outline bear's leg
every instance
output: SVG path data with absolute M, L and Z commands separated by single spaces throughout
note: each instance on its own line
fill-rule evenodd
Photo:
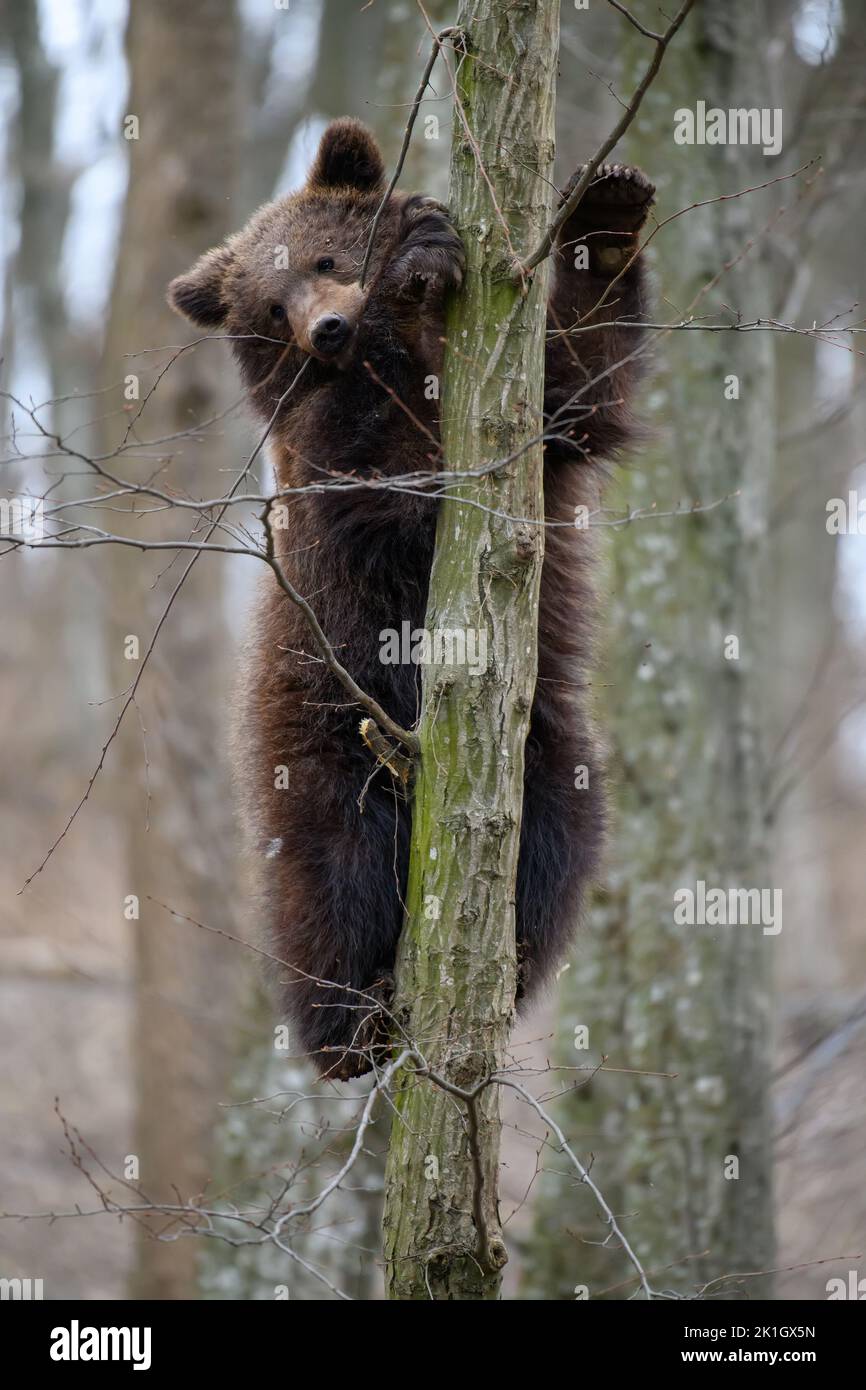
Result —
M 334 773 L 331 789 L 291 811 L 276 860 L 274 953 L 282 963 L 279 974 L 284 999 L 298 1042 L 324 1076 L 343 1080 L 366 1073 L 389 1042 L 387 1010 L 393 986 L 392 975 L 403 912 L 404 883 L 408 849 L 408 821 L 405 804 L 384 788 L 369 788 L 362 815 L 344 770 Z
M 537 722 L 527 741 L 523 812 L 517 879 L 516 924 L 519 1004 L 531 998 L 558 965 L 576 932 L 584 891 L 595 875 L 604 832 L 604 807 L 591 739 L 576 727 L 553 736 L 553 728 L 539 730 Z M 579 766 L 589 770 L 588 785 L 575 788 L 575 771 Z
M 548 456 L 593 459 L 609 456 L 629 440 L 629 403 L 645 365 L 646 339 L 638 326 L 645 313 L 645 282 L 641 256 L 629 264 L 639 243 L 639 233 L 653 200 L 654 187 L 640 170 L 621 165 L 601 165 L 577 209 L 559 234 L 554 254 L 553 286 L 548 309 L 545 375 L 545 411 Z M 565 190 L 563 201 L 583 172 L 578 168 Z

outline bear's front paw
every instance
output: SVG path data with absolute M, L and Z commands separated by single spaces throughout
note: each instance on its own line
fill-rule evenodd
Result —
M 598 229 L 633 233 L 640 229 L 654 200 L 655 186 L 638 167 L 619 164 L 601 164 L 585 192 L 573 217 L 582 221 L 586 226 Z M 586 166 L 582 165 L 575 171 L 563 192 L 562 203 L 566 201 L 582 176 Z
M 423 300 L 429 288 L 441 291 L 461 286 L 465 266 L 465 254 L 462 242 L 445 206 L 437 200 L 424 195 L 413 195 L 403 204 L 399 238 L 394 257 L 383 274 L 383 287 L 405 299 Z
M 602 164 L 597 171 L 558 239 L 560 251 L 574 257 L 575 269 L 588 268 L 595 275 L 606 278 L 618 275 L 632 264 L 638 245 L 638 232 L 645 221 L 654 196 L 655 187 L 639 168 L 616 164 Z M 573 175 L 562 196 L 563 204 L 578 183 L 586 166 L 581 166 Z
M 440 201 L 429 195 L 416 194 L 409 197 L 403 207 L 403 225 L 404 231 L 413 223 L 431 213 L 439 213 L 444 219 L 450 223 L 450 214 L 447 206 Z

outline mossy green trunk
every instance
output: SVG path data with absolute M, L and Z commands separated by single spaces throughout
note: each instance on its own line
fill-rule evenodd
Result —
M 466 245 L 468 265 L 464 290 L 450 307 L 443 393 L 443 444 L 448 470 L 475 470 L 522 450 L 512 464 L 456 488 L 441 504 L 426 626 L 476 635 L 487 658 L 483 673 L 458 664 L 426 668 L 406 917 L 398 964 L 398 1006 L 406 1033 L 432 1071 L 465 1091 L 502 1067 L 513 1010 L 515 987 L 514 903 L 523 788 L 523 757 L 536 674 L 536 629 L 543 540 L 542 450 L 537 443 L 543 404 L 544 340 L 548 271 L 544 263 L 525 287 L 512 279 L 514 256 L 536 245 L 550 215 L 559 0 L 533 0 L 510 6 L 494 0 L 463 0 L 457 22 L 467 44 L 457 77 L 460 109 L 455 114 L 449 203 Z M 393 1299 L 495 1299 L 505 1258 L 496 1199 L 500 1133 L 498 1088 L 489 1086 L 479 1095 L 473 1157 L 466 1104 L 408 1069 L 400 1077 L 386 1183 L 385 1238 L 388 1294 Z

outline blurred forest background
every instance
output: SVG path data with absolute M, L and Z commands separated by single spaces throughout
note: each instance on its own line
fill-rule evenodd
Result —
M 718 332 L 658 330 L 655 372 L 644 397 L 653 437 L 613 482 L 608 522 L 638 508 L 639 519 L 605 527 L 604 617 L 595 701 L 611 752 L 613 824 L 605 878 L 555 997 L 521 1023 L 515 1051 L 539 1096 L 565 1089 L 544 1067 L 609 1065 L 558 1100 L 555 1115 L 616 1210 L 658 1285 L 686 1292 L 743 1270 L 742 1251 L 765 1251 L 777 1299 L 823 1299 L 827 1277 L 846 1273 L 866 1240 L 866 922 L 866 535 L 828 533 L 827 500 L 866 486 L 862 338 L 837 332 Z M 285 1250 L 186 1237 L 165 1219 L 74 1215 L 101 1205 L 82 1168 L 116 1195 L 129 1154 L 149 1195 L 259 1200 L 291 1175 L 314 1192 L 342 1156 L 363 1089 L 314 1088 L 307 1068 L 278 1051 L 255 956 L 170 912 L 244 938 L 256 936 L 234 822 L 227 740 L 232 683 L 257 567 L 246 560 L 204 557 L 171 610 L 140 688 L 83 809 L 45 866 L 20 893 L 86 790 L 135 671 L 123 651 L 130 633 L 146 646 L 186 563 L 121 548 L 4 554 L 2 563 L 0 937 L 0 1210 L 70 1217 L 0 1223 L 0 1276 L 44 1277 L 46 1298 L 269 1298 L 284 1284 L 293 1298 L 330 1297 L 301 1259 L 353 1297 L 380 1297 L 378 1214 L 386 1130 L 374 1127 L 352 1180 Z M 130 424 L 123 379 L 134 370 L 147 390 L 186 333 L 164 303 L 165 285 L 267 199 L 300 184 L 326 121 L 350 113 L 371 124 L 393 166 L 430 37 L 415 0 L 0 0 L 0 84 L 2 384 L 85 452 L 116 447 Z M 699 0 L 616 157 L 639 163 L 657 183 L 659 230 L 650 247 L 659 326 L 699 313 L 708 322 L 856 325 L 864 299 L 863 210 L 866 187 L 866 7 L 854 0 Z M 588 1194 L 564 1175 L 536 1117 L 509 1099 L 503 1173 L 508 1298 L 571 1298 L 582 1283 L 596 1296 L 629 1297 L 629 1268 L 606 1246 Z M 224 345 L 209 341 L 174 364 L 138 422 L 126 476 L 154 472 L 196 496 L 219 496 L 255 440 Z M 649 58 L 646 40 L 604 0 L 581 9 L 563 0 L 557 167 L 561 183 L 611 129 Z M 784 930 L 685 934 L 671 923 L 674 890 L 730 880 L 783 891 Z M 697 102 L 783 109 L 783 152 L 674 144 L 673 111 Z M 438 64 L 400 185 L 447 197 L 451 109 Z M 9 400 L 3 402 L 2 492 L 40 491 L 68 471 Z M 76 1127 L 90 1149 L 71 1157 L 61 1119 Z M 454 19 L 451 4 L 425 0 L 434 28 Z M 742 1181 L 725 1182 L 722 1157 L 743 1155 Z M 712 1289 L 752 1297 L 770 1285 L 745 1281 Z M 742 639 L 738 664 L 721 654 L 729 632 Z M 635 2 L 633 12 L 658 28 L 657 6 Z M 112 526 L 134 536 L 139 519 L 119 512 Z M 575 1027 L 587 1024 L 592 1047 L 575 1051 Z M 771 182 L 733 202 L 706 201 Z

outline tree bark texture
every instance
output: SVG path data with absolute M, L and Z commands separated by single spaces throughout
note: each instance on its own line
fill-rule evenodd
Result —
M 426 627 L 486 634 L 488 662 L 481 677 L 460 666 L 426 668 L 406 915 L 398 963 L 398 1009 L 405 1032 L 431 1071 L 462 1091 L 472 1091 L 503 1066 L 515 995 L 515 888 L 523 787 L 523 756 L 536 675 L 536 628 L 543 547 L 542 449 L 534 440 L 542 420 L 548 267 L 545 263 L 525 285 L 512 277 L 514 258 L 537 243 L 550 214 L 559 4 L 551 0 L 507 6 L 495 0 L 463 0 L 457 22 L 466 50 L 458 65 L 459 108 L 455 113 L 449 206 L 466 244 L 468 267 L 463 292 L 449 306 L 443 396 L 443 443 L 447 469 L 476 470 L 521 450 L 513 464 L 460 485 L 441 503 Z M 498 1088 L 484 1086 L 470 1105 L 409 1067 L 401 1074 L 386 1180 L 385 1234 L 388 1295 L 394 1299 L 495 1299 L 506 1255 L 496 1210 L 500 1128 Z

